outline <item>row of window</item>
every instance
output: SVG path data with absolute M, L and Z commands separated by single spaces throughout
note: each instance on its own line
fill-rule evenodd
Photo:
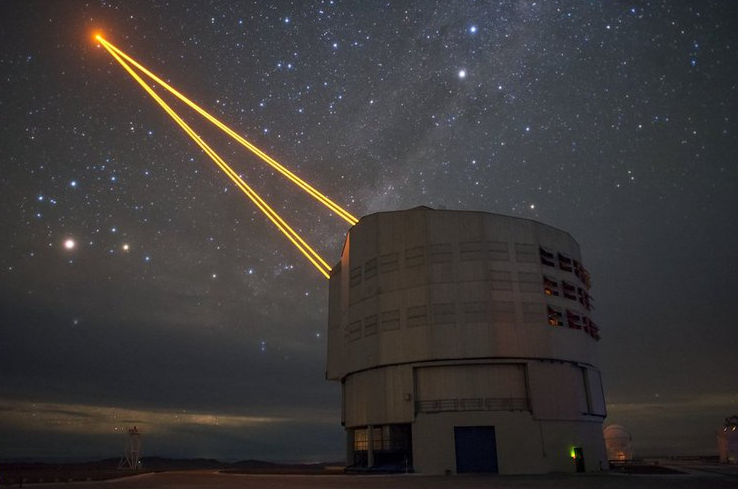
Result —
M 397 451 L 408 450 L 410 443 L 410 429 L 408 425 L 386 425 L 371 428 L 372 432 L 372 451 Z M 369 447 L 369 428 L 358 428 L 353 430 L 354 440 L 353 449 L 356 451 L 367 451 Z
M 597 327 L 588 317 L 569 310 L 564 311 L 556 306 L 548 305 L 545 310 L 540 302 L 522 302 L 522 320 L 526 323 L 545 323 L 547 319 L 549 325 L 563 326 L 565 317 L 570 328 L 583 330 L 591 334 L 595 339 L 599 339 Z M 488 321 L 510 323 L 516 322 L 515 302 L 510 301 L 471 301 L 462 303 L 462 319 L 464 324 L 483 323 Z M 363 337 L 375 335 L 381 331 L 401 330 L 401 313 L 400 308 L 366 316 L 363 320 L 351 321 L 344 330 L 344 339 L 346 344 L 359 340 Z M 457 324 L 457 310 L 455 302 L 448 303 L 435 303 L 430 306 L 424 305 L 412 306 L 405 309 L 405 323 L 407 328 L 425 327 L 432 323 L 437 326 Z
M 454 411 L 523 411 L 530 410 L 528 398 L 468 398 L 460 399 L 456 398 L 429 400 L 422 400 L 416 401 L 415 406 L 416 413 L 430 413 Z
M 385 273 L 400 270 L 400 259 L 404 257 L 404 268 L 411 268 L 421 266 L 427 263 L 432 264 L 452 263 L 454 259 L 454 248 L 452 243 L 440 243 L 426 246 L 419 246 L 408 248 L 403 253 L 399 252 L 388 253 L 368 260 L 364 263 L 351 268 L 349 272 L 349 283 L 351 287 L 357 286 L 364 280 L 370 279 L 381 273 Z M 556 266 L 555 260 L 558 255 L 559 267 L 563 270 L 574 273 L 589 287 L 589 275 L 579 262 L 560 253 L 556 255 L 535 244 L 513 243 L 515 261 L 525 263 L 542 263 L 549 266 Z M 458 257 L 461 262 L 476 261 L 510 261 L 511 257 L 509 242 L 500 241 L 473 241 L 458 243 Z
M 553 278 L 543 275 L 543 289 L 545 294 L 549 296 L 561 296 L 570 300 L 577 301 L 588 310 L 593 310 L 593 299 L 585 289 L 577 286 L 562 279 L 560 286 L 558 281 Z
M 552 326 L 564 326 L 566 320 L 566 325 L 572 329 L 582 330 L 596 340 L 600 340 L 599 327 L 588 317 L 568 309 L 564 310 L 556 306 L 551 305 L 547 305 L 548 324 Z
M 540 263 L 543 265 L 556 268 L 572 273 L 589 289 L 591 285 L 591 282 L 589 274 L 580 262 L 562 253 L 554 252 L 543 247 L 539 247 L 539 253 Z

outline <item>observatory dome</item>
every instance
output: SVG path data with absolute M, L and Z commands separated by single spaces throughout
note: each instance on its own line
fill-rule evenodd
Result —
M 604 428 L 603 433 L 609 461 L 628 461 L 633 459 L 632 444 L 632 439 L 629 433 L 620 425 L 613 424 Z
M 431 474 L 471 472 L 540 473 L 555 471 L 598 471 L 607 461 L 601 426 L 606 413 L 600 373 L 596 366 L 599 329 L 591 317 L 590 277 L 581 260 L 579 246 L 569 233 L 532 220 L 482 212 L 437 210 L 421 207 L 404 211 L 384 212 L 363 217 L 347 234 L 341 257 L 330 278 L 327 377 L 342 384 L 342 422 L 346 429 L 348 466 L 359 469 L 408 470 Z

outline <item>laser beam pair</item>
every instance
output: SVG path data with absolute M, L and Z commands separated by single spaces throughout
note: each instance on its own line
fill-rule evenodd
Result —
M 330 277 L 331 268 L 321 256 L 301 238 L 299 234 L 282 219 L 277 212 L 262 199 L 185 121 L 144 81 L 135 68 L 190 107 L 206 119 L 249 150 L 300 188 L 339 216 L 351 225 L 357 224 L 358 219 L 299 177 L 196 104 L 146 68 L 98 34 L 95 38 L 131 76 L 162 108 L 235 184 L 266 216 L 288 239 L 326 278 Z

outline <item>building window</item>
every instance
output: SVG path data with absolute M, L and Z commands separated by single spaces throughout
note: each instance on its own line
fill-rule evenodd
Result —
M 576 260 L 573 260 L 574 273 L 580 280 L 584 284 L 586 289 L 588 289 L 591 287 L 591 283 L 589 274 L 582 264 Z
M 459 246 L 460 246 L 460 257 L 461 261 L 481 261 L 483 258 L 483 242 L 461 242 Z
M 563 314 L 560 309 L 554 306 L 548 305 L 547 308 L 548 324 L 554 326 L 563 326 Z
M 588 311 L 593 309 L 592 303 L 592 299 L 586 290 L 580 287 L 578 289 L 579 301 Z
M 407 310 L 407 327 L 419 327 L 427 325 L 428 317 L 427 306 L 424 305 L 420 306 L 409 307 Z
M 512 291 L 512 277 L 511 272 L 503 271 L 499 271 L 493 270 L 490 272 L 491 286 L 492 290 Z
M 353 447 L 355 451 L 368 451 L 368 434 L 366 428 L 361 428 L 353 430 L 354 438 L 354 447 Z
M 486 243 L 489 259 L 493 261 L 509 261 L 508 242 L 503 242 L 492 241 Z
M 572 272 L 574 271 L 573 266 L 573 260 L 567 256 L 563 254 L 559 253 L 558 255 L 559 263 L 559 268 L 565 271 Z
M 572 311 L 568 310 L 566 312 L 567 316 L 567 320 L 569 328 L 576 329 L 582 329 L 583 324 L 582 323 L 582 317 L 578 314 Z
M 372 335 L 377 333 L 378 316 L 375 314 L 368 316 L 364 319 L 364 335 L 367 336 Z
M 430 255 L 431 263 L 450 263 L 453 259 L 452 245 L 449 243 L 445 243 L 443 244 L 434 244 L 430 246 Z
M 519 243 L 515 243 L 515 253 L 516 261 L 520 262 L 531 263 L 537 263 L 539 260 L 539 256 L 538 247 L 534 245 L 530 244 Z
M 364 278 L 367 279 L 374 277 L 377 273 L 377 258 L 373 258 L 365 262 L 364 267 Z
M 360 284 L 362 279 L 362 266 L 358 266 L 350 269 L 349 284 L 351 288 Z
M 576 292 L 577 290 L 575 286 L 565 281 L 562 281 L 563 296 L 568 299 L 577 301 L 577 296 Z
M 423 265 L 425 262 L 425 247 L 421 246 L 410 248 L 405 250 L 405 267 L 413 267 Z
M 464 323 L 475 323 L 486 322 L 488 318 L 486 303 L 485 301 L 477 301 L 473 302 L 463 302 L 464 314 Z
M 376 426 L 371 428 L 372 448 L 373 452 L 403 452 L 409 450 L 411 442 L 411 433 L 410 426 L 406 424 L 400 424 L 396 425 L 390 425 Z M 353 431 L 353 447 L 354 451 L 367 451 L 369 447 L 369 428 L 355 428 Z M 384 462 L 391 461 L 395 463 L 400 462 L 405 462 L 404 457 L 408 454 L 400 453 L 401 457 L 394 461 L 391 457 Z M 375 453 L 375 458 L 384 456 L 389 455 L 386 453 Z M 374 460 L 380 464 L 383 460 Z
M 392 271 L 395 271 L 399 269 L 399 253 L 389 253 L 391 254 L 380 255 L 380 272 L 384 273 Z
M 347 334 L 347 342 L 351 342 L 359 340 L 361 337 L 361 321 L 355 321 L 350 323 L 348 327 Z
M 552 267 L 556 266 L 555 265 L 555 258 L 554 253 L 542 247 L 539 247 L 540 260 L 541 264 Z
M 399 309 L 383 312 L 381 314 L 381 319 L 382 331 L 396 330 L 400 329 L 400 313 Z
M 557 281 L 544 275 L 543 277 L 543 281 L 544 293 L 549 296 L 559 296 L 558 283 Z
M 599 332 L 599 327 L 592 321 L 588 317 L 584 317 L 584 323 L 583 330 L 591 336 L 595 340 L 599 341 L 600 337 Z
M 452 324 L 456 322 L 455 313 L 455 303 L 439 303 L 433 305 L 433 316 L 434 324 L 438 325 L 443 324 Z
M 535 273 L 519 272 L 518 275 L 518 287 L 521 292 L 531 292 L 540 293 L 540 275 Z

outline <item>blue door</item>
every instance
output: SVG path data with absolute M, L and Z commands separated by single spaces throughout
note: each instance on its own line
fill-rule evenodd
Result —
M 494 426 L 473 426 L 469 427 L 454 427 L 455 440 L 456 464 L 457 473 L 498 473 L 495 430 Z

